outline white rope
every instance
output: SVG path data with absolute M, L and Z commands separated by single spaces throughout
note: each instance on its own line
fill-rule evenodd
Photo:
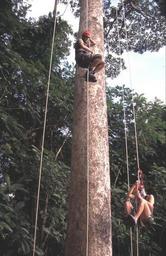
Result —
M 127 177 L 127 181 L 128 191 L 130 187 L 129 168 L 129 164 L 128 147 L 128 141 L 127 130 L 126 113 L 125 100 L 124 85 L 123 87 L 123 115 L 124 113 L 123 117 L 124 127 L 125 141 L 125 145 L 126 161 L 126 167 Z M 120 53 L 122 49 L 120 41 L 119 25 L 118 20 L 118 16 L 117 7 L 116 10 L 116 16 L 117 30 L 118 38 L 119 48 Z M 133 235 L 132 228 L 130 228 L 130 256 L 133 256 Z M 122 69 L 122 61 L 120 57 L 120 72 Z
M 89 169 L 89 67 L 87 70 L 87 74 L 86 81 L 87 79 L 86 85 L 87 95 L 86 93 L 87 103 L 87 174 L 86 180 L 87 178 L 87 199 L 86 197 L 87 203 L 87 208 L 86 215 L 87 219 L 86 224 L 86 256 L 90 255 L 89 254 L 89 208 L 90 200 L 89 195 L 90 197 L 89 179 L 89 174 L 90 176 Z M 86 0 L 86 11 L 85 24 L 85 28 L 88 29 L 89 29 L 89 7 L 88 0 Z
M 134 124 L 135 138 L 135 140 L 136 146 L 135 144 L 136 148 L 136 152 L 137 164 L 137 170 L 139 170 L 140 166 L 139 159 L 139 155 L 138 140 L 137 129 L 136 118 L 135 105 L 133 101 L 133 105 L 132 103 L 133 107 Z M 138 171 L 137 175 L 138 181 L 139 179 L 139 173 Z
M 86 231 L 87 229 L 86 238 L 86 256 L 90 255 L 89 254 L 89 202 L 90 204 L 89 199 L 90 201 L 89 196 L 90 192 L 89 183 L 89 87 L 88 83 L 89 75 L 89 69 L 87 72 L 87 87 L 86 85 L 87 91 L 87 227 Z
M 126 155 L 126 164 L 127 174 L 127 178 L 128 190 L 130 186 L 129 175 L 129 168 L 128 153 L 128 148 L 127 133 L 126 115 L 125 101 L 124 94 L 124 84 L 123 86 L 123 111 L 124 117 L 123 115 L 124 119 L 123 121 L 124 123 L 125 142 L 125 147 L 126 151 L 125 149 Z M 118 22 L 118 18 L 117 7 L 116 10 L 116 19 L 117 27 L 118 41 L 119 47 L 119 51 L 120 53 L 122 49 L 120 41 L 120 37 L 118 25 L 119 25 Z M 120 72 L 122 69 L 122 61 L 120 57 Z
M 125 11 L 124 2 L 121 0 L 123 7 L 123 14 L 125 30 L 126 43 L 127 47 L 127 53 L 128 61 L 128 65 L 129 73 L 128 71 L 129 76 L 129 80 L 130 88 L 133 89 L 132 78 L 131 66 L 130 62 L 129 47 L 128 39 L 127 28 L 125 20 Z M 132 93 L 132 104 L 133 108 L 134 124 L 135 137 L 136 149 L 137 165 L 138 170 L 140 166 L 139 161 L 139 157 L 138 142 L 137 129 L 136 122 L 136 118 L 135 107 L 133 95 Z
M 127 128 L 126 113 L 125 99 L 124 92 L 125 92 L 124 89 L 124 85 L 123 88 L 123 119 L 124 117 L 123 121 L 124 125 L 125 141 L 125 145 L 126 159 L 126 163 L 127 175 L 127 179 L 128 191 L 130 187 L 129 171 L 129 162 L 128 158 L 129 160 L 128 151 L 128 141 Z
M 69 6 L 70 2 L 71 1 L 68 1 L 63 12 L 61 14 L 57 15 L 57 18 L 64 16 Z
M 165 91 L 164 94 L 165 92 L 165 97 L 164 102 L 166 105 L 166 45 L 165 47 L 165 66 L 164 64 L 165 68 L 165 79 L 164 77 L 165 81 Z
M 129 159 L 128 152 L 128 141 L 127 128 L 126 113 L 125 101 L 124 92 L 124 86 L 123 88 L 123 105 L 124 121 L 124 126 L 125 140 L 125 144 L 126 160 L 126 165 L 127 175 L 127 179 L 128 191 L 130 187 L 129 171 L 129 162 L 128 157 Z M 131 226 L 130 229 L 130 256 L 133 256 L 133 234 Z
M 57 8 L 58 0 L 55 0 L 54 11 L 54 24 L 52 40 L 51 50 L 50 61 L 48 77 L 47 88 L 45 106 L 44 123 L 43 127 L 42 144 L 41 149 L 40 164 L 39 169 L 38 186 L 37 197 L 36 208 L 35 225 L 34 232 L 33 249 L 33 256 L 35 255 L 36 247 L 37 228 L 38 220 L 39 202 L 40 198 L 41 177 L 42 173 L 43 159 L 44 148 L 45 138 L 46 124 L 47 118 L 48 104 L 49 92 L 51 75 L 53 59 L 53 55 L 55 38 L 56 24 L 56 20 Z
M 90 200 L 89 195 L 90 197 L 89 179 L 89 67 L 87 70 L 87 80 L 86 84 L 87 96 L 86 94 L 87 102 L 87 209 L 86 216 L 87 214 L 87 219 L 86 226 L 87 224 L 86 231 L 86 256 L 90 255 L 89 254 L 89 208 Z M 86 10 L 85 25 L 86 29 L 88 29 L 89 23 L 89 9 L 88 0 L 86 0 Z
M 131 68 L 129 52 L 129 47 L 128 38 L 126 22 L 125 11 L 124 1 L 122 0 L 121 0 L 123 12 L 124 23 L 125 29 L 125 33 L 127 48 L 128 65 L 129 73 L 129 80 L 131 90 L 133 88 L 132 83 Z M 137 165 L 138 170 L 139 168 L 140 164 L 139 163 L 139 158 L 138 141 L 137 131 L 136 120 L 135 108 L 134 104 L 133 93 L 132 96 L 132 104 L 133 108 L 134 124 L 135 139 L 136 147 L 136 151 Z M 139 233 L 138 226 L 137 224 L 136 231 L 136 255 L 139 256 Z M 139 179 L 138 171 L 137 172 L 137 178 Z

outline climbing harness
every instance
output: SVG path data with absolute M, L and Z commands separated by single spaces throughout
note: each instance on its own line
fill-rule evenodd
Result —
M 55 40 L 56 24 L 57 14 L 57 10 L 58 0 L 55 0 L 54 9 L 54 23 L 52 39 L 51 51 L 50 60 L 49 70 L 47 86 L 46 98 L 45 105 L 44 123 L 43 127 L 42 142 L 41 151 L 40 162 L 39 171 L 38 184 L 37 197 L 36 208 L 35 225 L 34 230 L 33 249 L 33 256 L 35 255 L 36 247 L 37 228 L 38 220 L 39 205 L 40 195 L 41 180 L 43 161 L 44 147 L 45 139 L 46 123 L 47 119 L 48 105 L 49 91 L 50 85 L 51 73 L 53 61 L 54 44 Z

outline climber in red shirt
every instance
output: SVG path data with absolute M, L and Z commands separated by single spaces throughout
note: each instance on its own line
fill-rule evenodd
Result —
M 91 32 L 87 30 L 82 33 L 82 38 L 78 39 L 76 43 L 75 44 L 75 57 L 77 65 L 83 68 L 89 69 L 89 70 L 86 74 L 85 79 L 90 82 L 96 82 L 97 80 L 95 76 L 95 73 L 99 72 L 102 68 L 103 69 L 105 63 L 104 62 L 102 59 L 102 56 L 99 54 L 93 54 L 91 47 L 95 45 L 95 43 L 91 37 Z M 89 78 L 88 76 L 89 73 Z

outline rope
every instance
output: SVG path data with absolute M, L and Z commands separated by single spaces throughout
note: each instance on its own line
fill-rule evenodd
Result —
M 45 106 L 44 123 L 43 127 L 42 142 L 41 150 L 40 163 L 39 169 L 38 186 L 37 197 L 36 208 L 35 225 L 34 233 L 33 248 L 33 256 L 35 255 L 36 247 L 37 228 L 38 220 L 39 203 L 40 197 L 41 177 L 42 173 L 43 160 L 44 146 L 45 138 L 46 124 L 47 118 L 48 104 L 49 92 L 50 84 L 51 74 L 53 59 L 54 44 L 55 40 L 56 22 L 56 18 L 57 10 L 58 0 L 55 0 L 54 11 L 54 24 L 52 40 L 51 50 L 50 61 L 48 77 L 47 88 Z
M 125 145 L 126 161 L 126 167 L 127 177 L 127 181 L 128 191 L 130 187 L 129 168 L 129 164 L 128 147 L 128 140 L 127 131 L 126 114 L 125 100 L 124 91 L 124 85 L 123 88 L 123 115 L 124 113 L 123 117 L 124 127 L 125 141 Z M 117 7 L 116 10 L 116 17 L 117 29 L 118 39 L 119 47 L 119 51 L 120 53 L 122 49 L 120 41 L 120 37 L 118 25 L 119 25 L 118 22 L 118 16 Z M 130 256 L 133 256 L 133 235 L 132 228 L 130 228 Z M 122 61 L 120 57 L 120 72 L 122 69 Z
M 128 149 L 127 136 L 127 132 L 126 117 L 125 105 L 124 92 L 124 85 L 123 87 L 123 103 L 124 117 L 124 121 L 123 119 L 124 124 L 125 140 L 126 157 L 126 162 L 127 174 L 127 178 L 128 190 L 130 186 L 129 175 L 129 168 L 128 153 Z M 119 50 L 120 54 L 122 49 L 121 48 L 120 37 L 118 25 L 119 25 L 118 22 L 118 16 L 117 7 L 116 10 L 116 18 L 117 30 L 118 38 Z M 120 57 L 120 72 L 122 69 L 122 61 Z
M 164 102 L 166 105 L 166 45 L 165 47 L 165 66 L 164 64 L 165 68 L 165 97 Z
M 129 81 L 130 87 L 132 90 L 133 86 L 132 83 L 131 68 L 129 52 L 129 45 L 128 40 L 127 29 L 125 19 L 125 9 L 123 0 L 121 0 L 123 7 L 123 15 L 124 19 L 125 33 L 127 48 L 128 65 L 129 73 Z M 137 131 L 136 118 L 135 107 L 133 95 L 132 93 L 132 104 L 133 108 L 134 124 L 135 139 L 136 147 L 136 153 L 137 165 L 137 169 L 139 169 L 140 168 L 139 159 L 138 141 Z
M 140 178 L 139 171 L 140 167 L 139 160 L 139 154 L 138 143 L 137 128 L 136 120 L 135 105 L 133 101 L 133 94 L 132 97 L 132 104 L 133 108 L 134 124 L 134 129 L 135 141 L 136 151 L 137 167 L 137 179 L 140 183 Z M 137 256 L 139 256 L 139 229 L 137 224 L 136 231 L 136 250 Z M 136 203 L 136 209 L 137 207 L 137 201 Z
M 128 191 L 130 186 L 129 173 L 129 164 L 128 157 L 129 159 L 128 154 L 128 141 L 127 130 L 126 115 L 126 109 L 125 105 L 124 92 L 124 86 L 123 89 L 123 104 L 124 120 L 124 125 L 125 141 L 125 145 L 126 159 L 126 163 L 127 177 Z M 130 228 L 130 255 L 133 256 L 133 235 L 132 228 Z
M 86 256 L 90 255 L 89 254 L 89 208 L 90 200 L 89 196 L 90 192 L 89 181 L 89 67 L 87 70 L 87 77 L 86 88 L 87 92 L 86 96 L 87 100 L 87 174 L 86 180 L 87 178 L 87 199 L 86 197 L 87 203 L 87 210 L 86 214 L 87 218 L 86 225 Z M 88 29 L 89 23 L 89 9 L 88 0 L 86 0 L 86 7 L 85 5 L 86 10 L 85 25 L 86 29 Z
M 137 129 L 136 118 L 135 107 L 135 103 L 133 102 L 132 106 L 133 104 L 133 110 L 134 122 L 134 126 L 135 140 L 136 152 L 137 166 L 137 170 L 138 170 L 137 174 L 138 180 L 140 180 L 139 173 L 140 166 L 139 155 L 138 140 Z
M 70 2 L 71 1 L 68 1 L 66 6 L 64 10 L 61 14 L 57 15 L 57 18 L 64 16 L 69 6 Z
M 124 126 L 125 140 L 125 144 L 126 160 L 126 165 L 127 173 L 127 177 L 128 191 L 130 187 L 129 172 L 129 162 L 128 157 L 129 159 L 128 152 L 128 140 L 127 129 L 126 114 L 125 100 L 124 97 L 124 85 L 123 87 L 123 110 L 124 116 L 123 116 L 124 118 L 123 123 L 124 121 Z
M 123 12 L 124 23 L 125 29 L 125 33 L 127 48 L 128 65 L 129 71 L 129 78 L 130 88 L 133 88 L 132 84 L 131 69 L 129 54 L 129 47 L 128 38 L 126 22 L 125 11 L 124 1 L 122 0 L 121 1 Z M 140 166 L 139 162 L 139 158 L 138 141 L 137 133 L 136 118 L 134 102 L 133 95 L 132 93 L 132 104 L 133 108 L 134 124 L 135 139 L 136 147 L 136 151 L 137 165 L 138 170 Z M 137 224 L 136 231 L 136 255 L 139 256 L 139 233 L 138 226 Z M 137 175 L 139 181 L 138 172 L 137 170 L 137 172 Z
M 124 126 L 125 140 L 125 144 L 126 160 L 126 165 L 127 173 L 127 177 L 128 191 L 130 186 L 129 173 L 129 168 L 128 153 L 128 141 L 127 130 L 126 115 L 125 101 L 124 98 L 124 86 L 123 88 L 123 103 L 124 119 Z M 133 241 L 132 228 L 130 228 L 130 255 L 133 256 Z
M 164 71 L 165 69 L 164 76 L 164 80 L 165 86 L 164 93 L 164 97 L 165 97 L 163 101 L 165 105 L 166 103 L 166 45 L 164 48 L 164 56 L 165 54 L 164 59 Z
M 86 231 L 87 229 L 86 238 L 86 256 L 90 255 L 89 254 L 88 250 L 89 248 L 89 195 L 90 191 L 89 184 L 89 85 L 88 87 L 89 81 L 88 83 L 89 75 L 89 69 L 87 72 L 87 227 Z

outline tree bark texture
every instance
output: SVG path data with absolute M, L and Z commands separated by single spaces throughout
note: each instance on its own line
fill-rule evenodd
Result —
M 72 154 L 72 164 L 71 185 L 69 199 L 69 205 L 68 226 L 66 244 L 66 256 L 112 256 L 111 221 L 110 179 L 108 140 L 107 107 L 106 106 L 105 79 L 105 74 L 104 70 L 96 74 L 98 82 L 94 83 L 85 82 L 84 76 L 86 69 L 77 68 L 75 87 L 75 98 L 73 131 Z M 80 0 L 81 7 L 80 14 L 80 25 L 79 32 L 82 33 L 85 29 L 89 28 L 92 33 L 92 37 L 95 41 L 96 45 L 94 49 L 94 53 L 99 53 L 104 55 L 103 17 L 103 11 L 102 0 Z

